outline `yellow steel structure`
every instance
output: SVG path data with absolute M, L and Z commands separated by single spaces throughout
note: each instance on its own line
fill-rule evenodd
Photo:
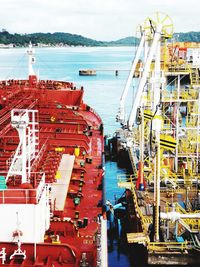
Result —
M 177 251 L 181 251 L 184 252 L 187 248 L 188 250 L 188 242 L 187 241 L 183 242 L 179 243 L 181 242 L 149 242 L 147 246 L 149 251 L 159 251 L 163 252 L 167 250 L 169 251 L 173 251 L 173 250 Z
M 193 61 L 187 54 L 188 49 L 200 49 L 200 44 L 192 43 L 175 43 L 167 44 L 166 39 L 172 37 L 173 31 L 173 25 L 171 20 L 167 15 L 157 12 L 152 16 L 147 18 L 143 25 L 143 29 L 146 33 L 147 39 L 151 42 L 157 25 L 162 24 L 162 40 L 160 60 L 160 68 L 156 68 L 156 60 L 151 62 L 150 69 L 147 80 L 142 93 L 140 103 L 137 110 L 137 125 L 131 130 L 133 147 L 128 147 L 128 151 L 133 171 L 133 175 L 128 177 L 124 176 L 118 177 L 118 186 L 131 190 L 135 214 L 141 225 L 141 230 L 136 233 L 127 233 L 127 239 L 129 243 L 145 243 L 149 251 L 153 252 L 174 251 L 178 251 L 182 253 L 192 248 L 191 243 L 186 241 L 182 242 L 175 242 L 176 238 L 181 236 L 187 231 L 192 235 L 197 235 L 200 231 L 199 209 L 194 213 L 191 206 L 192 199 L 200 194 L 197 188 L 200 183 L 200 73 L 200 63 L 195 65 Z M 161 242 L 154 236 L 154 242 L 150 242 L 149 235 L 149 231 L 150 225 L 154 224 L 155 229 L 159 230 L 161 220 L 162 222 L 162 227 L 169 230 L 167 242 Z M 147 184 L 147 188 L 143 191 L 142 195 L 146 206 L 142 205 L 135 186 L 137 177 L 142 177 L 137 168 L 137 162 L 142 163 L 143 171 L 142 176 Z M 158 127 L 159 122 L 155 122 L 158 116 L 163 122 L 158 136 L 155 125 Z M 178 195 L 182 202 L 187 203 L 185 208 L 178 204 Z M 160 211 L 164 213 L 172 216 L 159 218 Z M 155 91 L 159 94 L 160 100 L 158 105 L 158 96 L 156 99 Z M 181 217 L 173 220 L 173 214 L 173 213 Z M 157 193 L 156 186 L 159 188 L 159 193 L 157 198 L 155 197 Z M 164 185 L 165 189 L 160 188 L 161 184 Z M 156 208 L 153 215 L 152 207 Z M 139 155 L 136 156 L 136 147 Z M 149 206 L 150 213 L 146 211 Z M 197 246 L 194 241 L 193 247 Z M 155 72 L 159 70 L 159 75 Z M 152 192 L 152 187 L 155 192 Z
M 141 209 L 138 204 L 138 200 L 134 183 L 134 177 L 130 175 L 126 176 L 127 175 L 118 175 L 118 186 L 121 188 L 127 188 L 131 190 L 133 199 L 134 208 L 137 216 L 140 220 L 142 228 L 142 232 L 132 233 L 127 233 L 127 239 L 129 243 L 145 243 L 149 251 L 177 251 L 183 251 L 187 249 L 190 249 L 190 245 L 187 241 L 183 242 L 150 242 L 148 235 L 149 224 L 152 224 L 153 220 L 152 216 L 144 215 Z M 200 230 L 200 220 L 193 218 L 185 218 L 180 220 L 178 231 L 179 235 L 183 234 L 187 229 L 192 233 L 198 233 Z M 187 214 L 186 210 L 181 207 L 176 201 L 174 204 L 175 211 L 181 214 Z M 166 202 L 165 212 L 170 212 L 172 208 L 169 204 L 169 202 Z M 173 190 L 172 193 L 177 192 L 177 190 Z M 199 210 L 195 213 L 200 212 Z
M 156 12 L 150 16 L 146 18 L 143 24 L 143 29 L 146 33 L 147 36 L 152 39 L 153 32 L 158 24 L 162 24 L 162 37 L 168 39 L 168 38 L 172 38 L 172 36 L 174 32 L 174 28 L 173 23 L 171 19 L 167 14 L 160 12 Z

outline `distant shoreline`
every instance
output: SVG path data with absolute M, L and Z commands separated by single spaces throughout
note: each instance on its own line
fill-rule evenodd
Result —
M 108 47 L 106 48 L 128 47 L 135 47 L 135 45 L 106 45 L 108 46 L 102 45 L 94 46 L 90 46 L 76 45 L 78 46 L 70 45 L 63 45 L 61 46 L 57 45 L 41 46 L 33 45 L 34 48 L 45 48 L 43 49 L 48 48 L 99 48 L 97 47 L 101 48 L 105 48 Z M 12 46 L 12 44 L 7 46 L 8 45 L 1 45 L 0 43 L 0 49 L 6 49 L 21 48 L 25 48 L 29 45 L 28 44 L 23 46 Z
M 139 38 L 133 36 L 131 37 L 127 37 L 114 41 L 99 41 L 85 37 L 80 35 L 60 32 L 50 33 L 43 33 L 21 34 L 16 34 L 18 33 L 12 34 L 10 33 L 4 29 L 4 30 L 0 31 L 0 48 L 27 47 L 31 40 L 33 46 L 38 47 L 66 47 L 70 46 L 75 47 L 109 47 L 132 46 L 136 46 L 139 42 Z M 185 33 L 174 33 L 172 41 L 177 42 L 200 42 L 200 32 L 189 32 Z
M 12 34 L 5 30 L 4 30 L 0 32 L 0 45 L 1 47 L 6 46 L 5 48 L 10 47 L 23 47 L 27 46 L 30 42 L 31 41 L 33 45 L 33 46 L 42 47 L 49 47 L 54 46 L 58 47 L 67 46 L 84 46 L 88 47 L 99 46 L 124 46 L 129 45 L 127 46 L 137 45 L 139 41 L 139 39 L 135 37 L 128 37 L 124 38 L 114 41 L 99 41 L 81 36 L 81 35 L 72 34 L 60 32 L 52 33 L 43 33 L 21 34 Z

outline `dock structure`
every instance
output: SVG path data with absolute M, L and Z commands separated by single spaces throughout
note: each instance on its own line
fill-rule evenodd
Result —
M 112 72 L 116 75 L 114 76 L 118 76 L 119 74 L 119 72 L 127 72 L 130 70 L 126 69 L 83 69 L 79 70 L 79 75 L 82 76 L 96 76 L 97 74 L 97 72 Z M 136 78 L 137 77 L 139 76 L 138 71 L 135 72 L 135 73 Z
M 125 86 L 120 101 L 120 106 L 117 120 L 121 123 L 122 128 L 117 137 L 118 151 L 123 150 L 127 152 L 132 168 L 131 177 L 124 177 L 119 179 L 119 186 L 126 189 L 127 212 L 129 216 L 127 235 L 128 243 L 144 244 L 148 252 L 148 264 L 195 264 L 200 262 L 200 241 L 199 237 L 200 231 L 200 150 L 200 93 L 200 53 L 199 46 L 176 44 L 176 46 L 168 44 L 166 40 L 173 36 L 173 27 L 171 20 L 166 14 L 157 13 L 154 17 L 148 17 L 142 28 L 142 37 Z M 139 81 L 136 90 L 132 108 L 127 120 L 125 103 L 134 75 L 138 67 L 138 62 L 144 54 L 144 64 L 140 70 Z
M 83 70 L 79 70 L 79 75 L 82 76 L 96 76 L 96 70 L 90 69 L 85 69 Z

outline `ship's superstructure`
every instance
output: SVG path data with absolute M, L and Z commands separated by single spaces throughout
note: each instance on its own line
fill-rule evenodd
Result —
M 157 13 L 153 16 L 148 18 L 141 29 L 141 41 L 137 51 L 127 83 L 121 97 L 118 118 L 122 125 L 122 129 L 118 133 L 118 150 L 122 149 L 127 151 L 132 167 L 133 174 L 128 177 L 120 177 L 119 186 L 126 188 L 127 208 L 129 215 L 129 224 L 127 239 L 130 244 L 136 243 L 146 245 L 148 252 L 148 261 L 152 264 L 174 264 L 200 263 L 200 222 L 199 159 L 200 95 L 200 81 L 199 77 L 200 63 L 199 58 L 200 52 L 198 44 L 166 42 L 173 35 L 173 25 L 170 18 L 162 13 Z M 132 109 L 127 122 L 125 118 L 125 100 L 133 78 L 137 71 L 139 75 Z
M 102 121 L 95 111 L 83 102 L 83 88 L 77 89 L 72 82 L 45 80 L 39 80 L 35 74 L 32 65 L 35 61 L 33 56 L 34 52 L 31 45 L 27 51 L 29 58 L 29 80 L 8 80 L 0 81 L 0 166 L 0 212 L 1 216 L 0 229 L 0 266 L 75 266 L 107 266 L 106 218 L 102 216 L 103 198 L 103 155 L 104 151 L 103 126 Z

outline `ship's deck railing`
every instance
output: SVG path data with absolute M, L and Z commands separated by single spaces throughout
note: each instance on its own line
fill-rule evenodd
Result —
M 155 251 L 183 251 L 187 249 L 188 247 L 188 242 L 186 241 L 182 242 L 148 242 L 147 247 L 148 245 L 148 250 Z
M 70 82 L 60 81 L 42 80 L 39 80 L 36 85 L 37 87 L 38 88 L 43 89 L 47 88 L 52 89 L 52 88 L 57 89 L 72 89 L 74 85 Z M 27 87 L 31 87 L 29 80 L 15 80 L 11 79 L 13 80 L 0 80 L 0 88 L 7 89 L 11 88 L 11 89 L 15 88 L 19 89 L 18 88 L 22 89 Z
M 46 185 L 45 182 L 45 175 L 46 174 L 42 173 L 34 172 L 36 173 L 31 173 L 33 178 L 38 185 L 37 184 L 37 188 L 32 189 L 20 188 L 11 188 L 1 189 L 0 192 L 0 204 L 38 204 L 41 198 L 41 197 Z M 40 179 L 39 180 L 39 181 L 36 180 Z

